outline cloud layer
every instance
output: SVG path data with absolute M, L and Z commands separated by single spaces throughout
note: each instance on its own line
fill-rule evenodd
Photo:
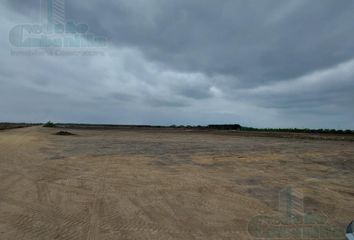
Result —
M 107 47 L 98 49 L 104 55 L 84 56 L 48 56 L 49 49 L 39 49 L 35 56 L 15 56 L 10 52 L 15 50 L 9 42 L 9 32 L 14 26 L 24 23 L 35 23 L 40 21 L 39 0 L 22 1 L 18 0 L 8 0 L 1 3 L 0 42 L 3 46 L 0 50 L 0 96 L 1 121 L 51 121 L 147 124 L 187 124 L 236 123 L 262 127 L 354 128 L 354 19 L 354 2 L 350 0 L 337 2 L 324 0 L 305 1 L 301 0 L 233 1 L 229 0 L 219 1 L 120 0 L 116 1 L 68 1 L 66 5 L 66 18 L 89 25 L 91 34 L 108 37 Z

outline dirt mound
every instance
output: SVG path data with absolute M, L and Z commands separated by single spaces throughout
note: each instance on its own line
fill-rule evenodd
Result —
M 53 135 L 67 136 L 73 136 L 76 135 L 70 132 L 64 131 L 60 131 L 56 133 Z

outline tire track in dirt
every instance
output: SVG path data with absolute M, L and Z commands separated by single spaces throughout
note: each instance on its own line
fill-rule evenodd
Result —
M 104 221 L 102 228 L 112 229 L 115 232 L 144 232 L 144 234 L 157 233 L 161 234 L 165 233 L 169 235 L 178 236 L 182 238 L 197 236 L 199 232 L 191 229 L 184 229 L 183 223 L 183 217 L 193 214 L 187 209 L 180 213 L 182 206 L 173 204 L 170 199 L 166 198 L 166 192 L 158 187 L 153 192 L 145 191 L 140 192 L 141 195 L 144 192 L 148 193 L 150 197 L 144 200 L 156 205 L 165 207 L 156 208 L 151 208 L 151 205 L 148 210 L 146 206 L 133 198 L 124 200 L 124 204 L 125 208 L 114 211 L 102 221 Z M 216 211 L 221 211 L 230 215 L 230 211 L 222 206 L 218 206 L 212 205 L 201 197 L 198 193 L 193 200 L 187 200 L 189 205 L 191 204 L 195 207 L 195 211 L 203 210 Z M 174 222 L 174 227 L 170 226 L 162 226 L 154 222 L 154 218 L 149 221 L 149 218 L 162 210 L 166 213 L 162 214 Z M 193 179 L 196 185 L 205 184 L 203 191 L 212 193 L 214 188 L 198 177 Z M 216 222 L 200 220 L 196 221 L 206 227 L 217 225 Z M 182 182 L 177 182 L 179 190 L 184 189 L 186 184 Z M 124 217 L 129 216 L 129 212 L 135 218 L 123 221 Z M 152 239 L 156 239 L 156 236 L 151 236 Z M 148 236 L 145 236 L 146 239 L 150 239 Z M 183 186 L 184 184 L 184 188 L 180 188 Z M 180 209 L 177 211 L 174 209 Z M 108 224 L 110 223 L 116 223 L 114 224 Z M 179 223 L 183 224 L 179 226 Z M 177 224 L 179 227 L 176 228 Z
M 89 209 L 88 227 L 86 236 L 84 240 L 100 240 L 100 227 L 101 223 L 100 221 L 104 212 L 105 194 L 106 183 L 105 182 L 105 174 L 109 168 L 109 159 L 101 158 L 99 157 L 94 159 L 94 163 L 100 160 L 103 162 L 99 165 L 101 166 L 98 170 L 97 174 L 99 177 L 95 185 L 94 196 L 94 200 L 91 205 Z
M 30 213 L 25 213 L 18 216 L 14 219 L 13 223 L 13 227 L 17 228 L 20 232 L 31 235 L 35 235 L 37 240 L 37 238 L 46 239 L 60 239 L 67 240 L 76 239 L 80 236 L 80 232 L 71 225 L 64 225 L 60 224 L 60 221 L 57 221 L 57 224 L 53 223 L 53 219 L 49 219 L 37 212 L 28 212 Z
M 13 205 L 23 210 L 21 214 L 12 216 L 8 221 L 13 227 L 17 229 L 21 232 L 27 234 L 33 235 L 37 238 L 52 239 L 54 233 L 62 237 L 58 237 L 55 239 L 61 239 L 65 240 L 78 239 L 80 235 L 80 231 L 77 229 L 81 229 L 85 226 L 87 226 L 87 222 L 83 219 L 73 215 L 64 214 L 62 210 L 55 206 L 51 207 L 43 205 L 36 204 L 24 202 L 18 200 L 6 198 L 8 199 L 5 199 L 8 204 Z
M 89 218 L 88 227 L 87 240 L 99 240 L 99 230 L 100 224 L 99 226 L 100 220 L 100 216 L 102 212 L 104 201 L 104 184 L 102 181 L 101 183 L 97 185 L 99 186 L 97 192 L 96 190 L 96 195 L 93 203 L 89 210 L 90 217 Z
M 161 234 L 164 232 L 165 236 L 160 235 L 161 239 L 171 239 L 171 235 L 178 235 L 180 239 L 187 234 L 189 234 L 189 231 L 171 224 L 167 225 L 166 224 L 162 225 L 161 222 L 167 223 L 162 220 L 165 219 L 173 219 L 176 224 L 176 219 L 173 212 L 169 211 L 171 209 L 166 209 L 166 204 L 163 200 L 165 199 L 160 193 L 156 193 L 159 194 L 159 200 L 157 204 L 155 201 L 155 207 L 150 205 L 151 206 L 145 206 L 141 203 L 134 199 L 129 199 L 139 210 L 139 214 L 148 218 L 152 223 L 147 223 L 140 220 L 136 220 L 129 226 L 137 231 L 146 232 L 157 232 Z M 148 197 L 145 201 L 152 202 Z M 156 236 L 151 238 L 152 239 L 156 239 Z M 157 220 L 156 216 L 159 216 Z
M 36 183 L 37 191 L 37 196 L 40 203 L 45 204 L 50 204 L 50 195 L 48 187 L 48 184 L 44 182 L 38 182 Z
M 6 174 L 5 176 L 0 179 L 0 184 L 1 182 L 0 188 L 0 192 L 5 192 L 9 190 L 11 188 L 15 186 L 18 182 L 22 180 L 22 176 L 20 175 L 10 174 Z M 1 200 L 1 196 L 0 194 L 0 198 Z
M 22 214 L 18 216 L 17 216 L 13 223 L 13 227 L 23 234 L 28 237 L 29 236 L 33 237 L 37 239 L 41 239 L 45 238 L 50 239 L 54 239 L 59 231 L 60 229 L 47 222 L 43 221 L 40 221 L 36 215 L 37 214 L 31 215 L 33 214 Z
M 84 189 L 77 187 L 63 184 L 54 182 L 50 182 L 38 181 L 38 183 L 42 183 L 46 184 L 48 189 L 51 189 L 51 191 L 56 190 L 62 193 L 65 192 L 68 192 L 78 194 L 87 198 L 93 198 L 94 196 L 94 192 L 93 194 L 90 190 Z M 65 197 L 65 195 L 70 195 L 67 193 L 63 196 Z
M 118 201 L 117 207 L 110 206 L 110 210 L 102 219 L 100 227 L 104 229 L 108 230 L 116 235 L 121 235 L 125 236 L 131 234 L 144 234 L 144 239 L 159 239 L 163 240 L 172 239 L 170 235 L 177 235 L 181 236 L 187 232 L 179 231 L 179 230 L 169 226 L 162 226 L 154 221 L 149 215 L 151 214 L 143 207 L 134 200 L 128 197 L 124 197 L 123 199 L 118 200 L 112 200 L 112 202 Z

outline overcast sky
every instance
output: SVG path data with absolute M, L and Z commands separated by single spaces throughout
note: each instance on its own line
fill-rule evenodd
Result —
M 18 47 L 14 42 L 14 27 L 24 25 L 33 26 L 41 24 L 40 0 L 2 0 L 0 6 L 0 121 L 41 122 L 50 120 L 57 122 L 113 123 L 122 124 L 188 124 L 239 123 L 246 126 L 263 127 L 297 127 L 354 129 L 354 0 L 142 0 L 70 0 L 65 3 L 65 21 L 88 24 L 90 35 L 106 38 L 105 46 L 87 49 L 79 48 L 58 48 L 68 53 L 77 52 L 83 56 L 51 56 L 50 51 L 57 48 Z M 18 41 L 31 37 L 73 37 L 72 33 L 54 35 L 50 33 L 31 34 L 24 29 Z M 83 42 L 91 42 L 86 35 L 78 35 Z M 94 56 L 85 56 L 86 51 L 94 51 Z M 54 6 L 64 0 L 54 0 Z M 59 8 L 54 14 L 62 14 Z

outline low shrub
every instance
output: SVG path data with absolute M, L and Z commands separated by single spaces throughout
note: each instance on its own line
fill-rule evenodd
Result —
M 49 121 L 42 126 L 44 127 L 53 128 L 57 126 L 53 123 L 54 122 Z

